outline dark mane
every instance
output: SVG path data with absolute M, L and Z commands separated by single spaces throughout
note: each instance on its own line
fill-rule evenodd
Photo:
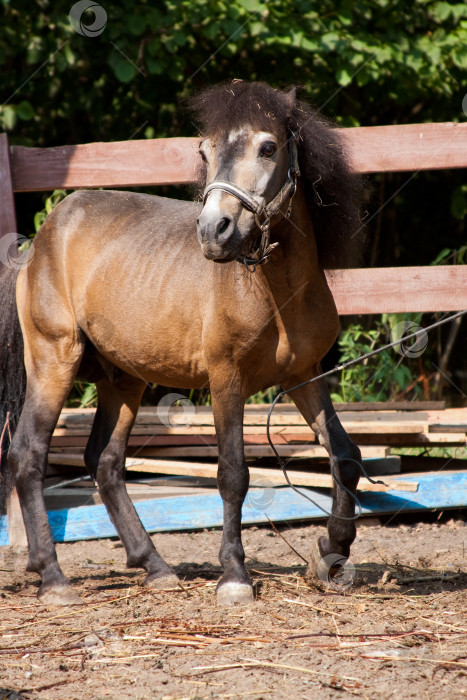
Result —
M 321 268 L 352 267 L 358 265 L 363 241 L 363 229 L 359 213 L 362 190 L 360 178 L 351 172 L 343 147 L 343 140 L 332 124 L 304 102 L 295 99 L 295 90 L 283 92 L 261 82 L 250 83 L 242 81 L 218 85 L 204 90 L 189 101 L 189 106 L 197 115 L 204 135 L 223 133 L 247 124 L 253 128 L 278 132 L 282 128 L 293 131 L 298 137 L 299 164 L 308 204 L 314 227 Z

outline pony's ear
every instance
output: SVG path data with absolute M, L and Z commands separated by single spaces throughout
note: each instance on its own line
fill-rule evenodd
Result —
M 291 114 L 296 102 L 297 93 L 297 89 L 296 86 L 292 86 L 285 95 L 288 109 L 289 116 Z

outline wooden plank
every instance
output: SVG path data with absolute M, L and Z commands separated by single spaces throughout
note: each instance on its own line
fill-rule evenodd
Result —
M 201 163 L 198 152 L 199 139 L 195 137 L 84 144 L 47 148 L 29 148 L 18 146 L 12 147 L 14 191 L 37 191 L 61 188 L 72 189 L 82 187 L 121 187 L 191 183 L 197 181 Z M 397 125 L 340 129 L 348 146 L 350 161 L 355 171 L 362 173 L 467 167 L 467 123 L 436 123 L 432 124 Z
M 429 434 L 422 434 L 413 437 L 414 441 L 423 444 L 427 444 L 434 445 L 438 444 L 464 445 L 467 443 L 467 436 L 465 432 L 439 432 L 430 430 Z
M 417 492 L 402 496 L 400 492 L 374 493 L 360 493 L 359 498 L 364 514 L 373 516 L 385 513 L 403 513 L 462 507 L 467 501 L 467 471 L 450 474 L 441 472 L 417 475 L 406 479 L 420 482 Z M 217 494 L 198 496 L 186 496 L 178 498 L 155 499 L 137 503 L 135 507 L 147 531 L 154 532 L 201 529 L 208 527 L 221 527 L 223 523 L 223 511 L 221 497 Z M 267 502 L 260 503 L 261 499 L 252 498 L 248 495 L 242 510 L 242 524 L 268 523 L 268 517 L 275 522 L 324 519 L 328 516 L 314 505 L 289 488 L 275 488 Z M 48 512 L 53 539 L 58 542 L 113 537 L 117 534 L 103 506 L 96 505 Z M 305 490 L 314 501 L 329 512 L 332 505 L 330 496 L 310 490 Z M 6 516 L 0 517 L 0 547 L 8 544 Z
M 391 401 L 375 402 L 333 403 L 337 412 L 371 412 L 379 415 L 382 411 L 384 416 L 390 411 L 400 411 L 400 416 L 405 416 L 407 411 L 424 412 L 424 416 L 436 416 L 439 422 L 443 416 L 451 416 L 456 415 L 463 416 L 467 425 L 467 408 L 445 409 L 445 401 L 405 401 L 395 402 Z M 87 421 L 91 424 L 95 414 L 95 408 L 63 408 L 57 426 L 66 425 L 71 421 L 70 425 L 76 422 Z M 138 412 L 137 423 L 140 423 L 143 417 L 152 420 L 157 414 L 157 406 L 141 406 Z M 246 414 L 267 413 L 271 404 L 246 404 L 244 408 Z M 291 400 L 289 403 L 280 402 L 277 408 L 282 413 L 298 413 L 297 408 Z M 200 412 L 205 411 L 212 412 L 212 406 L 197 406 L 195 411 Z M 407 418 L 412 419 L 412 413 L 408 413 Z M 341 420 L 345 420 L 346 416 L 340 416 Z
M 77 507 L 103 503 L 98 491 L 91 484 L 86 488 L 55 488 L 44 493 L 44 498 L 47 511 L 52 510 Z M 199 487 L 192 485 L 187 485 L 183 486 L 177 485 L 172 486 L 155 484 L 146 486 L 127 482 L 127 490 L 130 497 L 133 502 L 178 496 L 190 496 L 204 494 L 212 494 L 215 487 Z
M 442 444 L 447 443 L 459 445 L 466 444 L 467 438 L 465 430 L 461 432 L 458 426 L 454 426 L 445 430 L 443 425 L 438 428 L 425 431 L 417 430 L 371 431 L 361 432 L 357 429 L 347 431 L 360 446 L 384 443 L 390 445 Z M 217 443 L 215 435 L 194 435 L 189 436 L 181 435 L 161 435 L 131 436 L 129 440 L 129 448 L 148 447 L 181 447 L 209 445 L 215 446 Z M 299 433 L 297 427 L 283 427 L 281 434 L 275 434 L 271 431 L 275 445 L 315 445 L 318 441 L 312 433 Z M 56 449 L 72 451 L 76 448 L 85 448 L 90 434 L 83 431 L 83 435 L 63 436 L 53 436 L 49 447 Z M 250 446 L 268 445 L 267 435 L 247 435 L 245 437 L 245 445 Z
M 445 407 L 445 401 L 392 401 L 372 402 L 360 401 L 362 402 L 334 403 L 334 407 L 337 412 L 356 411 L 422 411 L 435 410 L 442 411 Z
M 350 162 L 356 172 L 364 173 L 431 170 L 438 169 L 467 167 L 467 123 L 448 123 L 431 123 L 350 128 L 340 130 L 347 144 Z
M 192 183 L 197 181 L 201 162 L 198 152 L 199 138 L 179 138 L 146 140 L 131 140 L 122 142 L 92 143 L 73 146 L 69 145 L 51 148 L 29 148 L 15 145 L 12 149 L 14 190 L 19 192 L 52 190 L 57 188 L 72 189 L 83 187 L 124 187 Z
M 429 420 L 437 423 L 441 422 L 446 418 L 448 422 L 463 422 L 467 426 L 467 408 L 446 409 L 443 402 L 417 402 L 392 402 L 335 404 L 336 410 L 344 413 L 339 417 L 341 421 L 349 420 L 349 412 L 353 420 L 364 420 L 369 418 L 393 420 L 400 418 L 406 420 Z M 91 425 L 95 414 L 95 408 L 84 409 L 78 408 L 63 408 L 57 426 L 62 427 L 74 427 L 82 425 Z M 144 406 L 139 409 L 136 421 L 136 426 L 153 425 L 159 423 L 157 406 Z M 244 409 L 245 416 L 251 424 L 259 425 L 258 416 L 263 420 L 270 408 L 270 404 L 247 404 Z M 274 412 L 274 416 L 279 412 L 284 418 L 284 425 L 291 424 L 290 417 L 299 416 L 302 421 L 304 420 L 293 402 L 285 403 L 280 402 Z M 196 406 L 196 415 L 206 414 L 212 420 L 212 406 Z M 405 405 L 412 406 L 406 410 Z
M 462 446 L 467 444 L 467 438 L 465 432 L 461 433 L 433 433 L 410 434 L 395 434 L 383 436 L 373 435 L 361 435 L 353 434 L 352 437 L 359 446 L 365 445 L 380 444 L 384 441 L 393 447 L 410 446 L 433 446 L 440 445 L 445 446 L 449 445 L 456 446 Z
M 380 459 L 391 456 L 391 448 L 388 444 L 384 445 L 362 445 L 360 447 L 363 459 Z M 127 456 L 151 457 L 164 458 L 168 456 L 166 448 L 145 447 L 138 445 L 127 449 Z M 292 456 L 297 459 L 302 457 L 312 459 L 328 460 L 328 455 L 324 447 L 315 446 L 313 453 L 310 447 L 309 454 L 299 455 L 283 455 L 286 456 Z M 53 454 L 66 454 L 71 452 L 81 454 L 85 451 L 85 446 L 73 446 L 73 448 L 67 447 L 55 447 L 50 449 Z M 217 459 L 217 454 L 215 448 L 211 448 L 212 452 L 207 449 L 205 454 L 188 455 L 184 454 L 175 454 L 174 457 L 189 458 L 203 458 L 208 457 L 213 459 Z M 255 458 L 272 457 L 273 453 L 270 450 L 268 454 L 264 453 L 259 455 L 245 455 L 249 458 Z M 253 449 L 250 446 L 249 450 Z
M 340 315 L 358 314 L 451 311 L 459 311 L 467 308 L 467 265 L 445 265 L 441 266 L 355 269 L 326 271 L 327 279 Z
M 217 479 L 217 464 L 188 462 L 174 460 L 127 458 L 125 467 L 129 471 L 188 476 L 202 478 Z M 289 477 L 294 485 L 305 486 L 316 488 L 332 488 L 332 479 L 330 475 L 288 470 Z M 285 486 L 285 478 L 280 469 L 249 467 L 250 479 L 259 479 L 272 485 Z M 80 455 L 59 455 L 49 454 L 49 463 L 70 466 L 84 466 L 84 458 Z M 415 481 L 407 482 L 400 479 L 394 479 L 390 477 L 383 477 L 389 483 L 392 490 L 415 491 L 418 486 Z M 357 489 L 364 491 L 386 491 L 389 489 L 381 484 L 373 484 L 362 478 Z
M 216 448 L 217 441 L 215 436 L 199 436 L 195 435 L 187 436 L 154 436 L 148 435 L 146 436 L 130 436 L 128 443 L 128 447 L 150 447 L 159 448 L 164 451 L 169 449 L 184 450 L 189 451 L 204 447 L 209 447 Z M 85 447 L 88 441 L 88 436 L 60 436 L 51 438 L 50 448 L 64 448 Z M 269 445 L 267 437 L 265 434 L 245 437 L 245 446 L 255 446 L 260 447 Z M 274 437 L 275 443 L 284 445 L 289 444 L 282 436 L 278 435 Z M 312 435 L 309 440 L 306 435 L 304 442 L 313 444 L 317 442 L 315 437 Z
M 131 434 L 133 437 L 150 435 L 153 436 L 172 436 L 175 440 L 177 436 L 215 436 L 215 426 L 177 427 L 170 427 L 158 425 L 149 425 L 145 427 L 139 427 L 136 425 L 132 430 Z M 79 428 L 56 428 L 54 432 L 54 437 L 82 437 L 89 436 L 90 432 L 90 423 L 88 426 L 84 425 Z M 270 432 L 274 435 L 284 435 L 296 433 L 298 428 L 295 426 L 280 426 L 272 426 Z M 262 426 L 244 426 L 244 436 L 251 436 L 251 439 L 260 438 L 258 434 Z M 315 437 L 311 429 L 306 435 L 307 441 L 314 441 Z M 264 432 L 261 437 L 264 437 Z
M 150 412 L 146 406 L 138 412 L 135 425 L 136 430 L 150 430 L 156 426 L 161 426 L 169 435 L 171 430 L 196 430 L 201 426 L 214 427 L 213 412 L 211 406 L 196 406 L 194 413 L 189 416 L 190 425 L 186 426 L 187 419 L 182 408 L 177 407 L 171 408 L 170 419 L 173 425 L 170 427 L 161 422 L 156 409 Z M 406 425 L 415 432 L 428 423 L 428 412 L 412 412 L 408 415 L 402 411 L 354 412 L 348 411 L 339 416 L 341 423 L 346 426 L 355 423 L 356 427 L 371 423 L 378 429 L 386 430 L 386 425 L 391 424 L 396 430 L 397 424 Z M 294 404 L 278 404 L 271 417 L 271 427 L 308 426 L 304 418 Z M 59 429 L 74 429 L 91 426 L 94 416 L 94 408 L 91 413 L 78 411 L 73 414 L 68 413 L 69 409 L 64 409 L 57 425 Z M 251 411 L 245 409 L 244 420 L 244 427 L 257 426 L 256 429 L 265 428 L 270 404 L 263 404 L 260 410 Z
M 0 238 L 7 233 L 17 232 L 17 226 L 13 188 L 8 137 L 6 133 L 0 133 Z
M 148 444 L 145 439 L 150 436 L 152 445 L 175 444 L 216 444 L 214 426 L 198 426 L 189 429 L 183 428 L 165 428 L 161 426 L 153 426 L 143 430 L 133 429 L 131 435 L 132 445 L 138 445 Z M 350 424 L 344 426 L 348 433 L 361 437 L 367 435 L 380 436 L 380 440 L 387 440 L 393 435 L 416 435 L 426 433 L 441 433 L 452 432 L 458 434 L 462 431 L 459 426 L 439 426 L 434 429 L 430 426 L 410 425 L 395 425 L 391 431 L 391 425 L 366 425 Z M 270 433 L 277 442 L 300 442 L 313 443 L 317 442 L 316 436 L 312 431 L 306 432 L 304 426 L 279 426 L 270 427 Z M 72 430 L 59 428 L 55 430 L 52 440 L 51 446 L 84 445 L 90 434 L 90 429 L 84 429 Z M 267 441 L 266 431 L 260 432 L 263 426 L 245 426 L 244 431 L 245 443 L 256 444 L 262 444 Z
M 206 445 L 207 446 L 179 447 L 150 447 L 139 448 L 147 456 L 164 458 L 166 457 L 183 458 L 188 457 L 193 458 L 208 457 L 217 458 L 218 454 L 217 447 Z M 279 445 L 276 448 L 280 456 L 284 457 L 307 458 L 327 458 L 328 454 L 325 448 L 321 446 Z M 360 446 L 362 456 L 370 458 L 378 458 L 389 456 L 390 452 L 390 447 L 384 446 Z M 272 449 L 268 446 L 245 446 L 244 454 L 246 458 L 270 457 L 274 456 Z
M 426 423 L 414 422 L 401 423 L 369 422 L 346 422 L 342 421 L 343 426 L 348 434 L 361 436 L 370 435 L 385 440 L 393 435 L 417 435 L 428 431 L 430 426 Z M 293 439 L 303 441 L 308 441 L 308 433 L 300 432 L 303 429 L 299 426 L 284 426 L 276 438 L 283 437 L 288 441 Z
M 172 474 L 187 476 L 192 476 L 217 479 L 217 464 L 201 464 L 179 461 L 127 458 L 127 471 Z M 385 476 L 382 480 L 389 485 L 371 483 L 362 478 L 357 487 L 359 491 L 384 492 L 389 490 L 416 491 L 418 487 L 417 482 L 393 478 Z M 288 475 L 293 485 L 315 488 L 332 488 L 333 484 L 331 475 L 288 470 Z M 249 466 L 249 472 L 252 485 L 256 484 L 263 487 L 271 485 L 286 486 L 284 474 L 278 469 Z
M 141 437 L 149 435 L 154 436 L 171 436 L 175 441 L 179 435 L 183 437 L 194 436 L 198 436 L 203 440 L 205 435 L 211 437 L 216 435 L 215 426 L 199 426 L 186 428 L 182 427 L 169 427 L 158 425 L 154 425 L 140 428 L 134 427 L 131 434 L 134 437 Z M 79 428 L 57 428 L 54 432 L 54 437 L 85 437 L 90 435 L 90 425 Z M 283 436 L 295 434 L 300 430 L 304 431 L 304 427 L 292 426 L 280 426 L 271 426 L 270 431 L 272 435 Z M 253 440 L 265 437 L 265 432 L 258 434 L 263 426 L 244 426 L 244 435 Z M 311 429 L 306 434 L 303 432 L 304 439 L 308 441 L 315 441 L 315 436 Z M 142 438 L 141 442 L 145 442 Z
M 466 432 L 466 426 L 458 424 L 440 424 L 436 425 L 429 425 L 429 433 L 434 434 L 445 434 L 449 433 L 458 434 L 462 433 L 464 436 Z
M 462 408 L 451 408 L 443 410 L 428 410 L 427 415 L 430 425 L 456 425 L 465 430 L 467 430 L 467 406 Z
M 444 425 L 432 426 L 428 422 L 414 421 L 395 422 L 383 421 L 341 421 L 347 432 L 352 433 L 388 434 L 399 433 L 417 434 L 434 428 L 440 432 L 445 432 Z M 194 425 L 186 427 L 180 426 L 147 425 L 140 428 L 137 423 L 133 428 L 131 435 L 135 438 L 141 438 L 140 442 L 144 442 L 144 436 L 150 436 L 163 438 L 172 437 L 175 441 L 177 437 L 184 438 L 191 436 L 197 436 L 201 439 L 207 439 L 212 437 L 216 434 L 214 425 Z M 314 441 L 314 432 L 307 426 L 305 422 L 297 424 L 293 419 L 290 424 L 280 424 L 270 426 L 270 434 L 279 436 L 300 435 L 307 441 Z M 91 422 L 78 428 L 62 427 L 56 428 L 53 434 L 55 438 L 69 438 L 69 440 L 89 436 L 91 428 Z M 266 433 L 266 415 L 263 421 L 258 421 L 257 425 L 246 425 L 243 430 L 245 437 L 251 441 L 261 441 Z M 446 425 L 446 431 L 461 432 L 461 425 Z

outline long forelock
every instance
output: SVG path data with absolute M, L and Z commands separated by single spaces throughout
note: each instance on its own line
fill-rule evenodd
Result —
M 189 101 L 189 105 L 198 117 L 202 134 L 212 136 L 229 133 L 245 128 L 246 123 L 255 131 L 279 131 L 286 121 L 290 108 L 285 94 L 264 83 L 248 83 L 241 81 L 218 85 L 203 91 Z

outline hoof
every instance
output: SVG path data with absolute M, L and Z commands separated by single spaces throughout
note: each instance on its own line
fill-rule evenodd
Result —
M 321 555 L 318 544 L 318 542 L 316 542 L 310 553 L 310 560 L 305 575 L 305 579 L 308 584 L 323 590 L 326 586 L 328 579 L 329 568 Z
M 153 575 L 148 575 L 144 582 L 144 586 L 151 589 L 161 590 L 178 588 L 179 578 L 173 573 L 157 577 Z
M 355 578 L 355 568 L 348 558 L 341 554 L 331 553 L 322 558 L 317 542 L 311 552 L 310 562 L 305 575 L 305 579 L 308 584 L 321 590 L 330 589 L 338 592 L 342 592 L 352 586 Z
M 224 607 L 236 605 L 251 605 L 254 601 L 253 588 L 250 584 L 231 582 L 227 582 L 217 587 L 217 605 Z
M 68 585 L 62 585 L 49 587 L 43 590 L 40 589 L 38 596 L 40 602 L 45 605 L 58 605 L 63 606 L 82 603 L 82 602 L 78 594 Z

